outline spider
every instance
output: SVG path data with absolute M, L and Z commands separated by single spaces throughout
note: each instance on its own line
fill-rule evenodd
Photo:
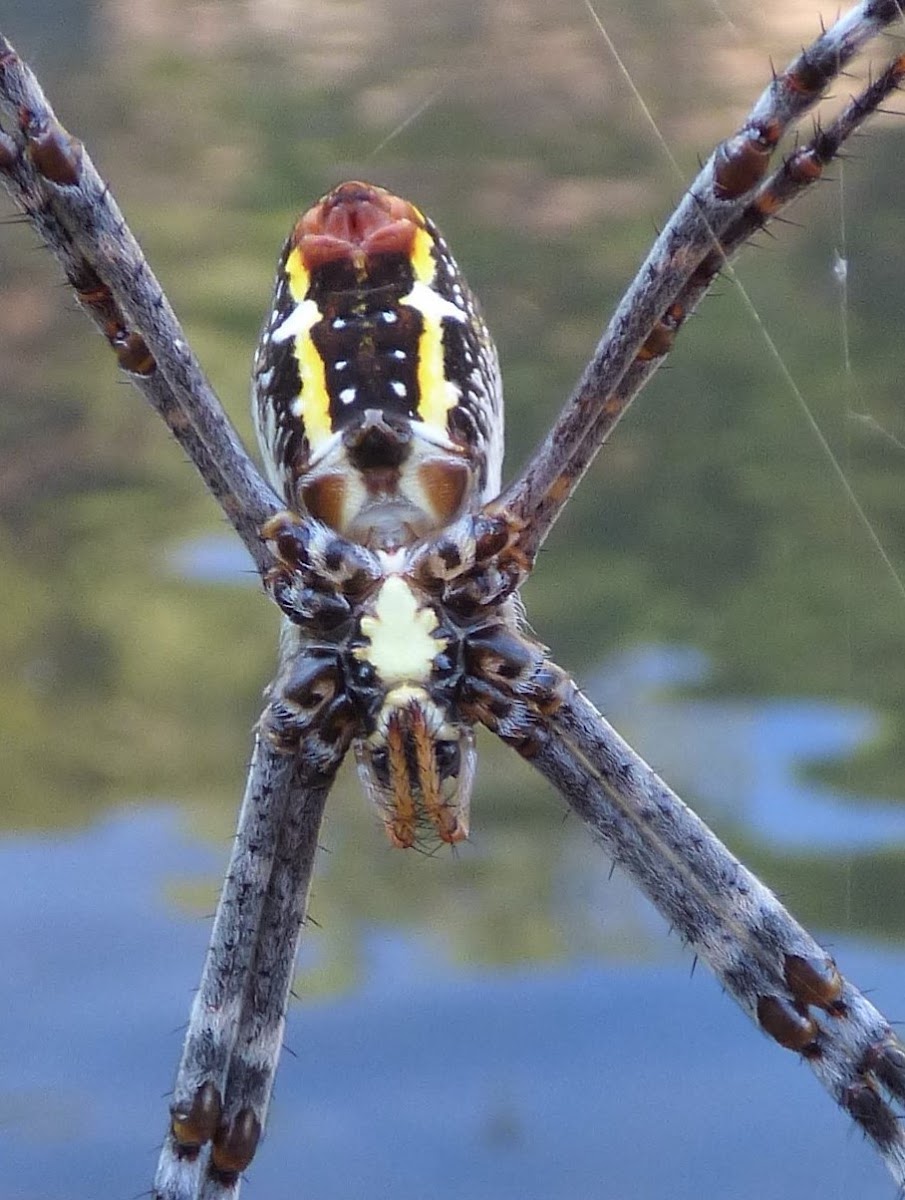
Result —
M 449 497 L 434 515 L 383 481 L 377 488 L 379 511 L 404 507 L 404 519 L 361 526 L 361 508 L 337 517 L 331 487 L 308 450 L 293 450 L 289 514 L 280 510 L 213 408 L 139 258 L 131 259 L 126 234 L 85 159 L 56 126 L 11 50 L 2 62 L 11 118 L 3 148 L 6 177 L 63 263 L 83 305 L 98 319 L 125 368 L 143 381 L 249 545 L 294 633 L 285 638 L 283 666 L 262 726 L 232 871 L 175 1094 L 157 1195 L 232 1194 L 256 1147 L 264 1117 L 321 807 L 339 754 L 353 741 L 393 842 L 412 848 L 426 832 L 453 844 L 466 835 L 471 723 L 479 720 L 514 744 L 568 795 L 620 863 L 637 875 L 767 1033 L 805 1058 L 899 1171 L 902 1148 L 882 1092 L 902 1098 L 902 1051 L 882 1020 L 766 892 L 736 866 L 599 720 L 574 687 L 520 627 L 513 601 L 546 529 L 590 455 L 580 443 L 566 457 L 558 434 L 500 503 L 494 503 L 495 471 L 479 462 L 499 455 L 450 420 L 444 441 L 439 419 L 384 420 L 372 400 L 349 435 L 329 424 L 342 481 L 350 461 L 367 491 L 373 476 L 408 464 L 412 440 L 440 451 L 414 459 L 420 468 L 438 466 Z M 299 279 L 336 264 L 355 270 L 362 243 L 385 238 L 407 273 L 388 284 L 387 306 L 366 315 L 415 313 L 419 334 L 388 343 L 388 352 L 427 360 L 423 338 L 446 327 L 476 329 L 456 275 L 444 294 L 436 279 L 447 258 L 418 212 L 368 186 L 354 185 L 329 194 L 287 252 L 258 370 L 264 440 L 276 444 L 279 483 L 290 453 L 277 436 L 276 400 L 298 419 L 284 367 L 271 361 L 275 345 L 288 347 L 297 361 L 329 358 L 307 331 L 324 319 L 319 294 Z M 711 243 L 715 229 L 727 253 L 764 223 L 781 188 L 807 187 L 841 139 L 899 82 L 898 61 L 859 103 L 768 183 L 753 211 L 750 194 L 769 170 L 767 153 L 782 131 L 761 115 L 737 142 L 724 144 L 714 170 L 719 196 L 701 224 L 698 203 L 688 204 L 669 255 L 673 264 L 699 241 L 699 263 L 653 309 L 646 327 L 617 342 L 635 386 L 664 356 L 692 301 L 682 287 L 705 288 L 723 262 Z M 817 99 L 837 65 L 838 41 L 798 62 L 773 90 L 792 105 Z M 447 412 L 491 427 L 487 353 L 479 397 L 468 411 L 465 381 L 447 362 L 439 372 Z M 255 929 L 279 918 L 282 941 L 260 942 L 255 999 L 240 1010 L 236 1027 L 223 1019 L 243 988 Z M 401 614 L 408 628 L 422 628 L 421 650 L 398 677 L 382 633 Z M 591 421 L 606 433 L 630 396 L 615 367 L 601 393 L 619 395 L 599 416 L 570 421 L 580 438 Z M 307 489 L 308 507 L 332 523 L 331 531 L 300 517 L 296 483 Z M 308 234 L 340 243 L 338 257 L 322 259 L 304 240 Z M 93 221 L 116 235 L 113 257 L 91 240 Z M 445 356 L 482 358 L 485 335 Z M 726 896 L 697 895 L 694 880 L 704 870 L 707 892 L 719 882 Z M 253 874 L 270 869 L 270 889 L 254 894 Z M 896 6 L 867 5 L 868 12 L 893 21 Z M 331 400 L 342 404 L 344 387 L 333 382 Z M 732 925 L 741 945 L 723 940 Z M 477 466 L 464 452 L 478 445 Z M 424 641 L 442 647 L 428 656 Z

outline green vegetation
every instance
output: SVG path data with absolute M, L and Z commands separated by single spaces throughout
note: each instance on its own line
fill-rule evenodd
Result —
M 445 230 L 496 330 L 508 383 L 511 472 L 542 433 L 591 349 L 602 321 L 679 191 L 626 101 L 613 88 L 595 104 L 591 62 L 537 77 L 533 111 L 514 82 L 532 71 L 521 57 L 492 71 L 468 56 L 481 31 L 456 29 L 450 15 L 442 70 L 417 38 L 316 70 L 291 39 L 240 38 L 215 55 L 140 42 L 54 83 L 62 114 L 85 138 L 114 187 L 237 425 L 250 437 L 246 395 L 251 352 L 268 300 L 273 263 L 294 211 L 343 176 L 369 175 L 413 197 Z M 2 821 L 8 830 L 82 825 L 110 804 L 176 802 L 203 833 L 225 841 L 231 830 L 252 726 L 273 656 L 276 615 L 251 587 L 194 583 L 172 569 L 172 554 L 187 540 L 224 531 L 218 512 L 139 398 L 117 380 L 107 352 L 55 289 L 52 268 L 23 230 L 5 229 L 0 304 L 0 599 Z M 905 728 L 905 606 L 728 282 L 683 336 L 674 358 L 617 431 L 543 555 L 525 595 L 535 629 L 584 680 L 615 652 L 655 644 L 695 646 L 713 668 L 699 689 L 711 698 L 812 697 L 874 710 L 881 734 L 846 761 L 800 764 L 841 795 L 902 801 Z M 829 270 L 839 237 L 838 190 L 829 184 L 795 214 L 806 225 L 743 257 L 740 273 L 894 563 L 905 562 L 904 450 L 882 432 L 905 438 L 898 386 L 903 358 L 897 324 L 905 259 L 901 228 L 901 140 L 882 130 L 860 145 L 860 161 L 845 167 L 853 375 L 843 373 L 839 299 Z M 386 852 L 350 776 L 330 812 L 328 842 L 338 853 L 322 874 L 335 932 L 362 915 L 395 920 L 403 910 L 474 957 L 554 956 L 565 948 L 554 912 L 551 841 L 581 838 L 528 770 L 489 746 L 474 806 L 475 847 L 458 862 L 433 862 Z M 837 912 L 829 898 L 849 860 L 781 855 L 753 844 L 743 848 L 778 886 L 793 879 L 802 914 L 822 925 L 895 937 L 904 847 L 855 863 L 862 885 L 849 909 Z M 673 52 L 676 66 L 640 82 L 689 168 L 702 128 L 730 127 L 721 107 L 740 99 L 703 90 L 690 50 L 659 44 L 649 58 Z M 448 92 L 374 159 L 367 157 L 388 130 L 441 87 Z M 332 984 L 355 970 L 350 956 L 338 949 L 327 972 Z

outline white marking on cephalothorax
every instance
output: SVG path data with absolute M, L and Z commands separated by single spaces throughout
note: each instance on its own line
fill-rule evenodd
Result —
M 343 388 L 339 393 L 339 400 L 345 405 L 353 404 L 356 398 L 357 392 L 355 387 Z
M 414 702 L 420 703 L 429 702 L 428 693 L 421 687 L 406 684 L 395 687 L 388 692 L 384 701 L 386 708 L 400 708 L 409 706 Z
M 390 351 L 390 357 L 398 361 L 404 361 L 407 359 L 407 355 L 405 351 L 397 348 Z
M 338 371 L 342 371 L 348 368 L 349 364 L 348 360 L 338 360 L 333 363 L 334 370 Z
M 403 569 L 408 557 L 408 552 L 406 547 L 400 547 L 393 551 L 378 550 L 377 553 L 381 568 L 384 574 L 389 575 L 400 573 Z
M 407 395 L 407 388 L 405 384 L 397 380 L 393 380 L 390 384 L 391 389 L 398 398 L 405 398 Z
M 407 582 L 400 575 L 389 575 L 377 595 L 373 616 L 364 616 L 361 621 L 361 632 L 369 641 L 369 645 L 354 649 L 355 657 L 371 664 L 385 684 L 413 684 L 426 681 L 429 677 L 434 659 L 446 646 L 446 640 L 431 637 L 438 624 L 437 614 L 431 608 L 422 608 Z
M 418 706 L 424 714 L 426 727 L 429 734 L 443 737 L 447 740 L 458 740 L 458 731 L 446 723 L 444 711 L 433 702 L 423 687 L 404 684 L 391 689 L 387 694 L 377 718 L 377 726 L 369 741 L 372 745 L 379 746 L 385 742 L 391 716 L 400 710 Z M 448 738 L 445 731 L 449 732 Z

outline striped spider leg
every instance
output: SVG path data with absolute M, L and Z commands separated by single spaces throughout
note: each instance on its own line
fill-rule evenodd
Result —
M 463 515 L 447 529 L 414 528 L 414 545 L 380 545 L 368 524 L 361 547 L 292 512 L 276 516 L 276 506 L 235 441 L 209 433 L 220 417 L 178 330 L 162 320 L 162 298 L 103 188 L 93 187 L 89 162 L 51 124 L 18 61 L 8 49 L 1 66 L 14 120 L 2 145 L 4 174 L 62 260 L 68 276 L 117 349 L 136 331 L 154 358 L 123 363 L 158 382 L 183 441 L 243 536 L 264 524 L 266 539 L 254 555 L 290 625 L 277 689 L 266 713 L 205 978 L 192 1020 L 157 1187 L 159 1196 L 234 1194 L 263 1122 L 323 800 L 335 762 L 354 735 L 392 840 L 411 846 L 424 826 L 445 842 L 465 836 L 467 819 L 467 745 L 440 755 L 430 706 L 449 693 L 448 671 L 455 673 L 454 714 L 463 726 L 480 720 L 531 760 L 563 794 L 765 1031 L 802 1055 L 903 1180 L 903 1139 L 886 1097 L 903 1097 L 903 1053 L 884 1019 L 838 973 L 831 960 L 611 731 L 540 648 L 520 633 L 510 602 L 546 532 L 593 453 L 728 255 L 812 178 L 885 93 L 873 86 L 833 125 L 764 182 L 768 158 L 785 123 L 800 117 L 864 38 L 895 17 L 895 6 L 867 4 L 855 10 L 776 80 L 740 133 L 719 149 L 639 278 L 639 289 L 620 310 L 571 406 L 526 474 L 484 511 Z M 324 314 L 302 279 L 271 327 L 296 349 L 317 343 L 309 334 Z M 426 665 L 424 648 L 399 684 L 410 692 L 392 700 L 392 651 L 400 639 L 392 627 L 422 615 L 424 637 L 444 646 Z M 379 456 L 405 440 L 406 427 L 372 421 L 351 450 L 368 450 L 354 467 L 369 496 L 367 471 L 399 469 Z M 335 488 L 308 458 L 290 479 L 314 490 L 313 504 L 337 522 Z M 393 299 L 427 320 L 437 302 L 408 288 Z M 437 292 L 396 229 L 389 241 L 428 291 Z M 109 214 L 113 248 L 95 246 L 98 211 Z M 355 685 L 358 707 L 373 714 L 350 721 L 342 705 Z M 338 262 L 354 265 L 358 234 L 346 237 Z M 882 77 L 889 91 L 902 74 L 898 59 Z M 473 504 L 484 490 L 466 483 L 460 494 Z M 411 698 L 413 684 L 428 693 L 428 700 Z M 216 1066 L 201 1051 L 216 1043 Z M 323 658 L 312 664 L 311 640 Z M 362 196 L 346 207 L 359 213 Z
M 604 440 L 671 346 L 676 334 L 725 261 L 745 239 L 745 212 L 750 233 L 764 225 L 776 212 L 777 187 L 767 186 L 758 201 L 755 192 L 767 174 L 773 153 L 783 135 L 823 98 L 829 85 L 869 40 L 903 17 L 900 0 L 879 0 L 853 8 L 790 63 L 762 93 L 737 133 L 716 148 L 672 215 L 616 310 L 574 392 L 526 470 L 506 490 L 500 501 L 529 526 L 525 546 L 538 548 Z M 819 176 L 835 148 L 817 138 L 814 145 L 789 157 L 783 174 L 803 187 Z M 837 131 L 837 138 L 853 132 L 873 108 L 901 80 L 901 58 L 895 56 L 876 89 L 851 107 L 849 118 Z
M 172 432 L 227 515 L 261 573 L 273 565 L 259 532 L 262 523 L 280 509 L 278 501 L 247 459 L 189 348 L 180 328 L 112 198 L 79 144 L 59 125 L 35 78 L 5 40 L 0 39 L 4 113 L 12 131 L 0 133 L 0 164 L 7 189 L 59 261 L 79 303 L 111 345 L 119 363 Z M 234 1163 L 247 1150 L 254 1131 L 246 1115 L 228 1124 L 220 1108 L 234 1046 L 241 1027 L 248 980 L 265 956 L 273 963 L 272 945 L 258 954 L 258 938 L 273 927 L 274 910 L 288 915 L 294 901 L 306 906 L 319 824 L 337 762 L 331 752 L 304 756 L 289 757 L 267 739 L 256 739 L 232 857 L 185 1043 L 172 1105 L 171 1139 L 179 1148 L 162 1169 L 165 1193 L 194 1196 L 200 1178 L 197 1150 L 215 1138 L 224 1162 Z M 147 328 L 156 328 L 158 349 L 172 370 L 172 384 L 106 281 L 120 274 L 136 285 Z M 91 237 L 87 257 L 78 243 L 79 215 L 70 227 L 60 212 L 74 218 L 63 199 L 94 209 L 93 236 L 113 229 L 119 252 L 112 266 Z M 282 992 L 284 1005 L 303 911 L 288 923 L 293 932 L 284 954 Z M 79 179 L 78 191 L 55 192 L 52 181 Z

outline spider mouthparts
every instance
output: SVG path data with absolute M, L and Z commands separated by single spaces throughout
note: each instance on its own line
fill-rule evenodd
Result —
M 398 848 L 412 848 L 432 833 L 446 844 L 454 844 L 468 837 L 470 801 L 475 765 L 474 733 L 471 726 L 447 723 L 441 710 L 419 689 L 399 689 L 400 699 L 395 703 L 390 693 L 384 719 L 373 736 L 356 744 L 359 773 L 367 794 L 379 810 L 391 843 Z

